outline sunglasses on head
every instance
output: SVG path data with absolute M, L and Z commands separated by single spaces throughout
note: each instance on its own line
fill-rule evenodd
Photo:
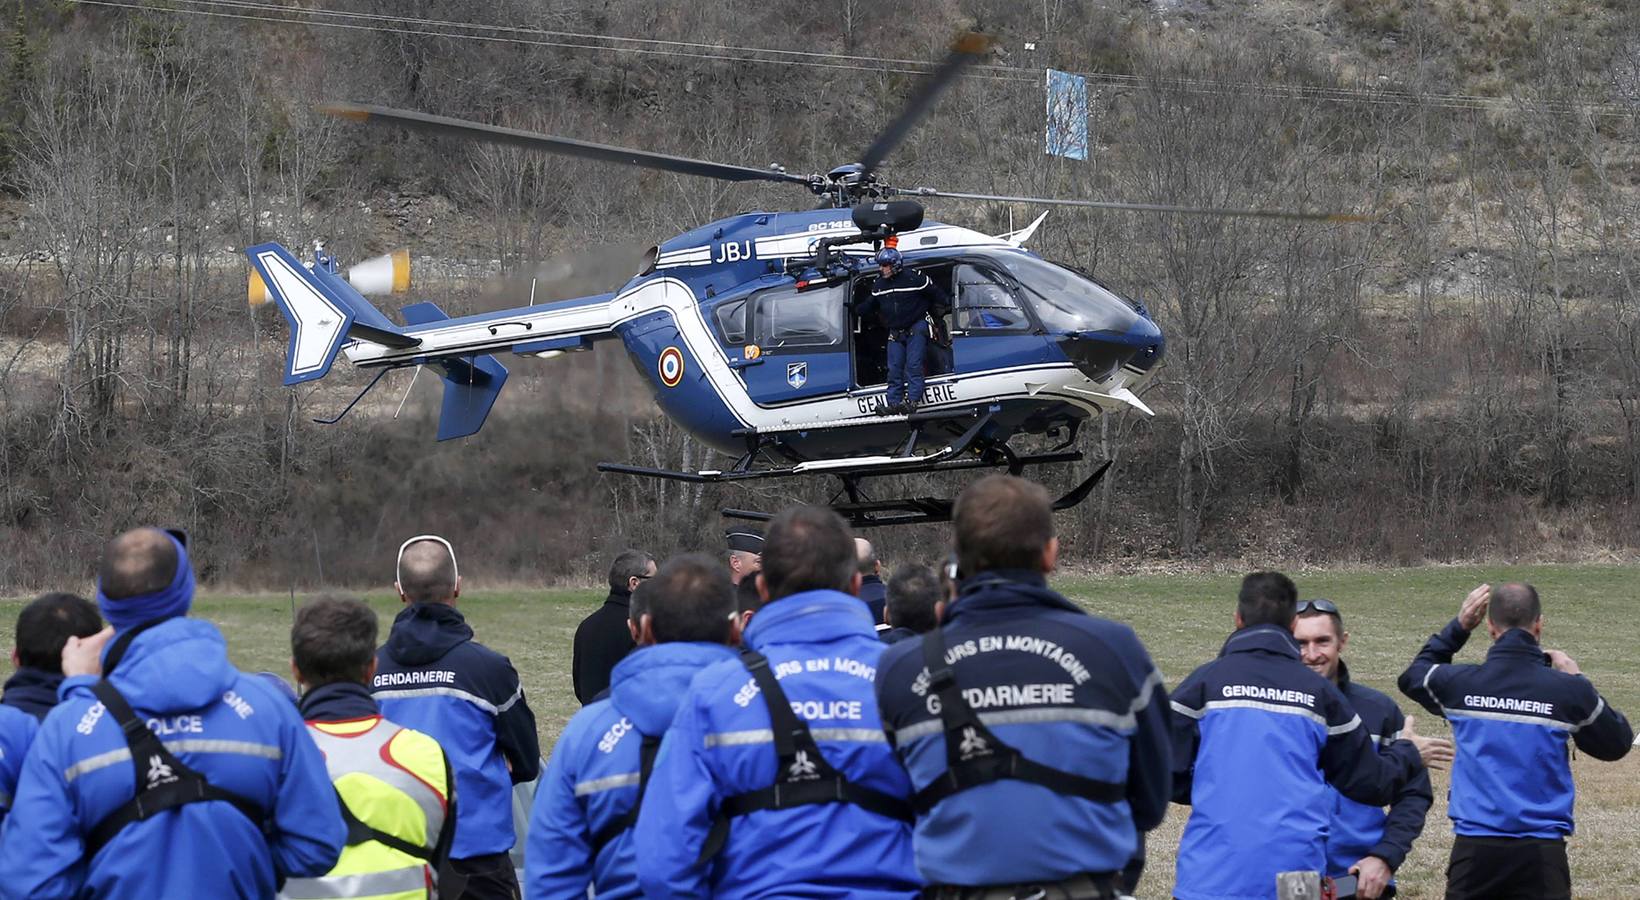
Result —
M 1297 603 L 1296 612 L 1300 614 L 1313 610 L 1329 614 L 1341 616 L 1341 612 L 1336 604 L 1326 599 L 1314 599 L 1312 600 L 1302 600 Z
M 396 583 L 402 584 L 402 575 L 401 570 L 403 554 L 410 545 L 418 542 L 427 541 L 437 542 L 442 545 L 449 554 L 451 561 L 453 574 L 459 580 L 459 573 L 453 548 L 449 542 L 440 536 L 432 534 L 424 534 L 409 538 L 399 547 L 395 568 Z

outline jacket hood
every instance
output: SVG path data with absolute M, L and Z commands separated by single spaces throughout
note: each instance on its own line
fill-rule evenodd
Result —
M 384 648 L 391 657 L 402 665 L 415 666 L 427 664 L 441 658 L 456 646 L 473 639 L 473 631 L 457 608 L 444 603 L 410 604 L 397 615 Z
M 637 649 L 619 662 L 612 672 L 611 699 L 617 711 L 629 718 L 644 735 L 654 736 L 663 734 L 670 725 L 693 677 L 704 668 L 735 655 L 733 649 L 721 644 L 697 643 L 667 643 Z
M 177 617 L 150 628 L 135 637 L 109 679 L 132 707 L 153 713 L 173 713 L 199 709 L 218 699 L 232 686 L 239 674 L 229 661 L 224 637 L 213 624 L 199 619 Z
M 838 640 L 853 636 L 863 636 L 876 640 L 875 628 L 867 607 L 855 596 L 832 590 L 815 590 L 798 593 L 768 602 L 757 611 L 743 635 L 745 645 L 758 650 L 771 643 L 794 643 L 813 644 Z
M 60 673 L 50 672 L 32 667 L 22 666 L 3 685 L 3 704 L 22 710 L 38 718 L 43 718 L 58 701 L 58 688 L 65 677 Z

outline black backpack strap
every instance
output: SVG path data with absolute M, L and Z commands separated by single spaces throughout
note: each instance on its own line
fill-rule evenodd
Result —
M 89 830 L 85 841 L 87 857 L 93 856 L 127 825 L 194 802 L 219 801 L 229 803 L 265 832 L 268 816 L 258 805 L 238 795 L 213 786 L 200 774 L 185 765 L 172 754 L 135 713 L 117 689 L 105 678 L 92 686 L 93 693 L 119 725 L 130 751 L 136 787 L 135 795 Z
M 774 746 L 777 754 L 777 778 L 773 786 L 728 797 L 722 801 L 696 865 L 702 864 L 720 852 L 727 839 L 731 819 L 757 811 L 787 809 L 803 805 L 846 802 L 878 815 L 909 823 L 913 820 L 912 809 L 906 800 L 853 783 L 831 766 L 821 752 L 806 722 L 794 713 L 765 656 L 745 648 L 740 654 L 757 684 L 769 712 Z
M 608 823 L 593 836 L 591 842 L 592 858 L 596 859 L 607 845 L 623 833 L 635 826 L 641 809 L 641 805 L 652 773 L 654 761 L 661 741 L 661 736 L 644 735 L 640 748 L 640 764 L 638 790 L 631 808 L 624 814 Z
M 1097 803 L 1117 803 L 1126 797 L 1126 785 L 1092 779 L 1036 763 L 993 735 L 963 696 L 951 666 L 947 663 L 942 628 L 937 626 L 923 636 L 924 661 L 929 673 L 929 691 L 938 697 L 947 761 L 946 771 L 914 795 L 911 802 L 919 814 L 926 814 L 938 803 L 962 791 L 1003 779 L 1012 779 L 1040 785 L 1061 794 L 1076 796 Z
M 338 791 L 336 796 L 347 831 L 345 846 L 354 846 L 373 841 L 430 863 L 435 855 L 432 850 L 379 830 L 365 823 L 356 816 Z
M 102 666 L 102 677 L 106 680 L 117 666 L 135 638 L 142 633 L 175 617 L 161 617 L 141 623 L 123 632 L 111 642 L 104 654 Z

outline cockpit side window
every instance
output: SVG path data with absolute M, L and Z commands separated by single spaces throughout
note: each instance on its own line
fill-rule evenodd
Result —
M 753 323 L 754 342 L 767 351 L 778 351 L 784 348 L 814 348 L 840 345 L 845 337 L 844 303 L 850 288 L 846 283 L 799 293 L 794 286 L 778 288 L 755 295 L 752 300 L 755 304 Z
M 1028 321 L 1008 283 L 984 268 L 969 264 L 961 264 L 955 267 L 955 311 L 954 330 L 972 332 L 990 330 L 1017 329 L 1028 326 Z
M 721 304 L 716 309 L 715 314 L 722 342 L 727 346 L 747 344 L 748 326 L 748 299 L 742 298 Z

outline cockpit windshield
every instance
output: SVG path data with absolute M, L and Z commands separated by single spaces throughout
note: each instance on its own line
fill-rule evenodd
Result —
M 1126 333 L 1137 323 L 1139 316 L 1132 305 L 1108 289 L 1089 278 L 1062 266 L 1025 253 L 1008 252 L 987 255 L 991 260 L 1002 267 L 1021 287 L 1043 325 L 1050 330 L 1060 332 L 1086 332 L 1103 331 Z

